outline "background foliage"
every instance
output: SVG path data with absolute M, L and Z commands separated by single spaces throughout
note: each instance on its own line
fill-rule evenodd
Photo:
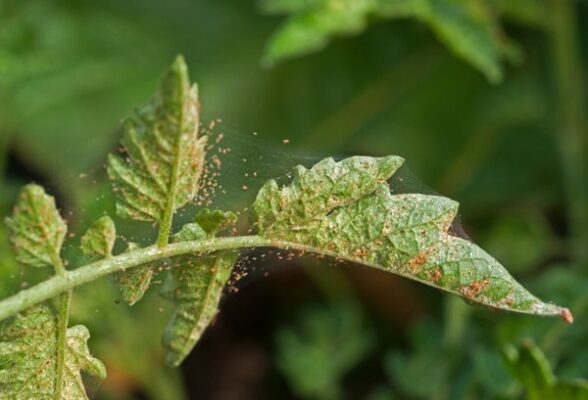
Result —
M 89 346 L 110 372 L 102 386 L 87 380 L 97 399 L 267 398 L 430 398 L 437 399 L 518 398 L 536 391 L 515 366 L 526 360 L 550 363 L 555 375 L 545 385 L 588 376 L 587 170 L 584 55 L 588 47 L 587 4 L 569 0 L 471 1 L 449 0 L 267 0 L 261 3 L 222 0 L 30 1 L 0 0 L 0 209 L 6 215 L 20 186 L 32 180 L 47 185 L 77 234 L 113 206 L 102 163 L 107 153 L 117 149 L 119 119 L 151 94 L 161 72 L 177 53 L 185 54 L 203 101 L 204 121 L 219 117 L 240 132 L 252 152 L 297 152 L 301 154 L 400 154 L 425 185 L 405 177 L 407 191 L 437 191 L 460 201 L 464 229 L 537 295 L 571 307 L 576 324 L 472 309 L 455 298 L 411 282 L 365 269 L 335 268 L 313 260 L 269 262 L 270 279 L 250 278 L 225 300 L 223 312 L 179 371 L 164 367 L 159 335 L 172 307 L 152 293 L 133 308 L 115 302 L 116 290 L 106 281 L 83 288 L 74 305 L 73 323 L 85 323 L 93 333 Z M 18 269 L 0 229 L 0 294 L 14 293 L 23 273 L 30 284 L 42 277 Z M 280 175 L 299 159 L 282 157 L 264 176 Z M 253 131 L 276 146 L 251 145 Z M 226 181 L 242 188 L 238 176 L 245 167 L 235 163 L 236 173 Z

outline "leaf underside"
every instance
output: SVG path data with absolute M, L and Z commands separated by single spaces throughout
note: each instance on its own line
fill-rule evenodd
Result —
M 90 255 L 97 255 L 103 257 L 108 257 L 111 255 L 115 240 L 116 240 L 116 229 L 114 223 L 110 217 L 104 216 L 94 222 L 85 234 L 81 237 L 81 248 L 84 253 Z
M 133 268 L 129 270 L 117 272 L 113 277 L 113 281 L 117 287 L 123 301 L 131 306 L 138 302 L 142 298 L 149 287 L 154 274 L 154 266 L 150 264 Z
M 491 6 L 482 0 L 341 0 L 337 1 L 327 0 L 264 0 L 264 10 L 270 13 L 282 13 L 290 15 L 285 22 L 271 38 L 266 49 L 266 61 L 273 63 L 292 57 L 322 49 L 335 36 L 357 34 L 364 30 L 370 17 L 378 17 L 387 19 L 412 18 L 428 26 L 449 49 L 485 74 L 490 81 L 497 82 L 502 78 L 502 57 L 513 58 L 517 56 L 517 50 L 506 38 L 496 20 Z
M 311 170 L 298 166 L 291 185 L 280 188 L 275 181 L 270 181 L 262 187 L 253 205 L 260 236 L 305 245 L 309 250 L 364 264 L 397 274 L 461 296 L 477 303 L 494 308 L 532 314 L 569 316 L 569 311 L 554 305 L 543 303 L 514 280 L 503 266 L 474 243 L 450 234 L 449 229 L 457 213 L 459 204 L 445 197 L 417 194 L 392 195 L 386 182 L 402 164 L 402 159 L 397 157 L 372 158 L 368 157 L 350 157 L 338 163 L 329 158 L 318 163 Z
M 0 398 L 15 400 L 54 400 L 57 358 L 57 317 L 49 306 L 41 305 L 30 309 L 5 322 L 0 330 Z M 87 341 L 90 335 L 86 327 L 82 325 L 67 328 L 65 354 L 65 368 L 61 398 L 71 400 L 88 400 L 82 380 L 81 372 L 103 379 L 107 376 L 104 365 L 91 355 L 87 347 Z
M 206 136 L 199 137 L 199 104 L 196 86 L 190 86 L 187 68 L 183 58 L 178 57 L 164 76 L 158 91 L 149 103 L 137 111 L 135 116 L 126 120 L 123 125 L 124 132 L 122 141 L 125 157 L 109 154 L 107 170 L 117 196 L 117 212 L 121 217 L 161 223 L 165 216 L 186 204 L 196 195 L 205 157 Z
M 172 259 L 174 265 L 161 291 L 162 296 L 175 303 L 175 308 L 171 319 L 164 332 L 162 342 L 167 351 L 166 358 L 166 364 L 174 366 L 178 366 L 190 352 L 218 312 L 221 296 L 231 274 L 234 265 L 238 257 L 238 251 L 225 251 L 202 257 L 185 256 Z M 186 224 L 172 239 L 174 242 L 205 239 L 212 231 L 205 230 L 197 223 Z M 223 216 L 217 215 L 215 226 L 225 225 L 235 220 L 233 215 L 228 213 Z
M 10 240 L 18 261 L 25 265 L 33 267 L 41 267 L 54 266 L 59 255 L 67 230 L 65 223 L 57 211 L 54 198 L 46 194 L 42 187 L 34 184 L 29 184 L 22 189 L 13 212 L 13 216 L 6 219 L 6 224 L 10 233 Z
M 117 212 L 121 217 L 158 223 L 164 240 L 158 245 L 165 245 L 175 211 L 188 203 L 196 196 L 204 164 L 207 136 L 199 137 L 199 104 L 196 86 L 190 84 L 187 67 L 183 58 L 179 56 L 164 75 L 158 91 L 149 103 L 137 111 L 135 116 L 126 120 L 123 126 L 124 132 L 122 142 L 125 157 L 109 155 L 107 170 L 117 197 Z M 150 264 L 116 274 L 114 281 L 118 287 L 124 301 L 131 305 L 140 300 L 150 285 L 156 265 Z
M 182 257 L 175 268 L 171 272 L 171 280 L 167 282 L 168 287 L 162 292 L 163 296 L 176 304 L 171 320 L 163 333 L 163 344 L 167 350 L 166 363 L 173 366 L 178 366 L 191 351 L 205 330 L 211 323 L 218 312 L 221 296 L 238 256 L 238 252 L 224 252 L 212 256 L 197 258 Z

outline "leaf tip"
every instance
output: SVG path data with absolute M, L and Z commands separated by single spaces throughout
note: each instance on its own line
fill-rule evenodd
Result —
M 574 318 L 572 313 L 571 312 L 568 308 L 562 308 L 559 315 L 563 320 L 565 322 L 569 324 L 571 324 L 574 322 Z
M 187 66 L 186 61 L 183 55 L 182 54 L 178 54 L 175 58 L 172 64 L 170 69 L 175 72 L 182 74 L 186 74 L 188 69 Z
M 387 179 L 393 175 L 404 163 L 405 159 L 402 157 L 394 155 L 390 155 L 382 158 L 381 160 L 380 167 L 381 174 Z

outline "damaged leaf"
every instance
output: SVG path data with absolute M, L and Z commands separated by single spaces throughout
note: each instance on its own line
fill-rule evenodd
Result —
M 117 196 L 117 211 L 122 217 L 159 223 L 162 229 L 168 229 L 175 211 L 193 199 L 197 192 L 205 156 L 206 136 L 199 137 L 199 103 L 196 85 L 190 85 L 187 67 L 183 58 L 179 55 L 164 76 L 158 91 L 149 103 L 137 111 L 135 116 L 126 120 L 123 125 L 124 133 L 122 141 L 125 156 L 109 155 L 107 169 Z
M 61 375 L 57 375 L 58 342 L 57 335 L 58 320 L 50 306 L 40 305 L 17 315 L 11 320 L 5 321 L 0 329 L 0 398 L 14 400 L 51 399 L 88 400 L 82 379 L 82 372 L 101 379 L 106 378 L 106 369 L 99 360 L 91 356 L 86 343 L 90 336 L 87 328 L 81 324 L 67 329 L 64 354 L 65 369 Z M 61 393 L 56 397 L 56 382 L 61 379 Z
M 119 272 L 113 275 L 113 280 L 119 291 L 123 301 L 132 306 L 141 299 L 150 285 L 154 272 L 154 267 L 151 265 L 142 265 L 131 269 Z M 132 251 L 138 249 L 138 245 L 132 242 L 128 243 L 127 251 Z
M 67 230 L 67 228 L 56 207 L 54 198 L 46 194 L 43 188 L 35 184 L 29 184 L 22 189 L 13 211 L 13 216 L 5 220 L 10 234 L 10 241 L 15 251 L 17 260 L 24 265 L 36 267 L 56 266 L 61 264 L 60 253 Z
M 400 275 L 461 296 L 474 302 L 494 308 L 538 315 L 560 315 L 567 320 L 571 319 L 570 311 L 541 301 L 521 286 L 501 264 L 472 242 L 452 235 L 449 229 L 457 213 L 458 203 L 445 197 L 417 194 L 392 195 L 386 182 L 402 164 L 402 159 L 395 157 L 374 158 L 368 157 L 350 157 L 338 163 L 328 157 L 310 169 L 299 166 L 290 185 L 279 187 L 275 180 L 270 181 L 261 188 L 253 206 L 257 219 L 256 223 L 261 236 L 308 246 L 309 250 L 360 263 Z
M 225 251 L 208 256 L 194 257 L 179 257 L 173 260 L 174 265 L 162 289 L 162 296 L 175 303 L 175 308 L 170 321 L 165 329 L 162 342 L 167 351 L 166 358 L 166 364 L 174 366 L 178 366 L 191 351 L 205 330 L 211 323 L 218 312 L 219 305 L 223 291 L 230 277 L 234 265 L 238 257 L 238 251 Z M 197 240 L 207 236 L 205 232 L 197 223 L 188 224 L 174 237 L 174 241 Z
M 82 237 L 81 240 L 81 248 L 84 253 L 88 255 L 98 255 L 104 258 L 111 256 L 114 243 L 116 239 L 116 229 L 114 223 L 110 217 L 104 216 L 94 222 Z

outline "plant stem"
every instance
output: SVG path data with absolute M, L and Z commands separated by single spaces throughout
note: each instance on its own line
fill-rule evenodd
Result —
M 157 246 L 161 248 L 168 244 L 175 208 L 175 200 L 177 188 L 177 183 L 179 164 L 181 158 L 180 153 L 183 150 L 180 148 L 181 142 L 178 138 L 178 144 L 176 150 L 175 148 L 176 153 L 174 157 L 174 162 L 172 167 L 171 180 L 168 190 L 166 206 L 162 220 L 160 222 L 159 232 L 157 240 Z
M 570 0 L 552 0 L 552 18 L 551 33 L 555 80 L 557 93 L 556 108 L 558 120 L 558 130 L 556 138 L 558 142 L 564 178 L 564 182 L 568 206 L 568 222 L 570 229 L 572 258 L 578 268 L 585 268 L 588 261 L 588 187 L 586 181 L 586 166 L 585 162 L 586 140 L 588 133 L 588 127 L 585 111 L 583 76 L 580 58 L 577 33 L 578 29 L 574 7 L 574 2 Z
M 72 293 L 71 289 L 59 296 L 58 305 L 57 337 L 56 352 L 57 361 L 56 362 L 56 368 L 54 390 L 54 400 L 62 400 L 63 387 L 65 370 L 65 352 L 67 343 L 67 332 L 69 320 L 70 308 Z
M 390 272 L 389 268 L 357 259 L 331 251 L 302 244 L 266 238 L 256 235 L 246 236 L 225 237 L 194 241 L 189 241 L 169 244 L 161 248 L 156 245 L 128 252 L 83 266 L 62 275 L 56 275 L 47 280 L 0 301 L 0 320 L 7 318 L 34 305 L 48 300 L 76 287 L 113 273 L 182 255 L 200 255 L 217 251 L 250 248 L 270 247 L 288 251 L 294 250 L 361 264 Z M 560 316 L 571 320 L 571 315 L 567 309 L 552 304 L 543 304 L 541 310 L 526 309 L 513 309 L 507 306 L 496 305 L 492 307 L 519 313 L 546 316 Z M 392 271 L 397 275 L 414 280 L 463 297 L 463 293 L 456 290 L 438 286 L 407 273 L 400 271 Z
M 173 243 L 161 248 L 156 245 L 124 253 L 117 256 L 95 262 L 54 276 L 43 282 L 19 292 L 11 297 L 0 301 L 0 320 L 7 318 L 34 305 L 55 297 L 64 292 L 107 275 L 163 259 L 180 255 L 211 252 L 221 250 L 254 247 L 275 247 L 274 241 L 256 236 L 236 236 L 238 237 L 216 238 L 201 241 Z M 301 250 L 304 246 L 298 246 Z M 292 248 L 297 245 L 287 247 Z

